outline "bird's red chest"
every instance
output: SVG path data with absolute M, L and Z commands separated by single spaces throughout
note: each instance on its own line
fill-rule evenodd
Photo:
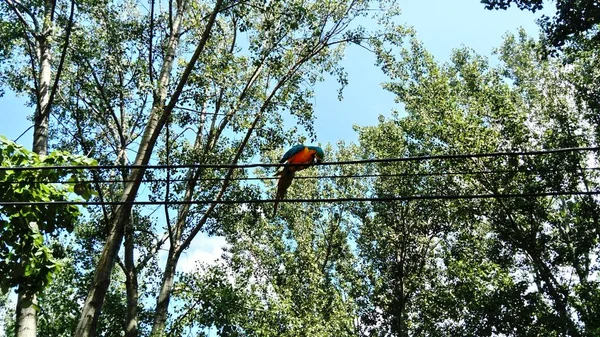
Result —
M 304 150 L 300 151 L 292 156 L 287 160 L 288 163 L 293 164 L 306 164 L 310 163 L 314 160 L 314 156 L 316 152 L 314 150 L 310 150 L 306 148 Z

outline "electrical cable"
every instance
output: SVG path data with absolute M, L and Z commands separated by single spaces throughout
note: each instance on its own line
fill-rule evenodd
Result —
M 530 174 L 537 173 L 570 173 L 572 174 L 579 173 L 579 170 L 590 171 L 599 171 L 600 167 L 584 167 L 576 171 L 571 171 L 556 169 L 526 169 L 504 170 L 459 171 L 451 172 L 426 172 L 406 173 L 384 174 L 331 175 L 311 176 L 298 176 L 294 177 L 295 180 L 310 179 L 334 179 L 357 178 L 381 178 L 435 176 L 470 175 L 493 174 L 503 174 L 526 173 Z M 67 184 L 90 183 L 122 183 L 133 182 L 133 180 L 127 179 L 107 179 L 91 180 L 83 179 L 75 181 L 43 181 L 39 180 L 33 181 L 2 181 L 2 183 L 19 184 Z M 187 178 L 173 178 L 169 179 L 163 178 L 144 178 L 141 183 L 164 182 L 187 182 L 191 180 Z M 276 180 L 280 178 L 276 176 L 268 177 L 247 177 L 231 178 L 228 180 L 237 181 L 253 181 Z M 224 181 L 226 178 L 200 178 L 196 181 Z
M 329 166 L 359 164 L 384 163 L 435 160 L 446 160 L 476 158 L 511 156 L 524 156 L 541 155 L 585 151 L 599 151 L 600 147 L 596 146 L 592 147 L 578 147 L 529 151 L 507 152 L 498 152 L 467 154 L 454 154 L 432 155 L 395 158 L 378 158 L 332 162 L 325 162 L 310 164 L 316 166 Z M 266 163 L 252 163 L 250 164 L 188 164 L 166 165 L 105 165 L 57 166 L 14 167 L 0 167 L 0 171 L 15 170 L 13 171 L 54 169 L 77 170 L 129 169 L 181 169 L 198 168 L 227 169 L 232 168 L 236 169 L 282 167 L 285 166 L 307 166 L 304 164 Z
M 58 201 L 22 202 L 0 201 L 0 206 L 44 206 L 77 205 L 87 206 L 98 205 L 123 205 L 127 204 L 136 205 L 181 205 L 218 204 L 258 204 L 278 202 L 293 203 L 319 203 L 342 202 L 378 202 L 401 201 L 428 200 L 493 199 L 522 198 L 558 196 L 586 196 L 599 195 L 600 191 L 558 191 L 554 192 L 525 193 L 493 194 L 448 195 L 421 195 L 386 197 L 364 198 L 351 197 L 347 198 L 311 199 L 283 199 L 279 200 L 273 199 L 230 200 L 203 200 L 181 201 L 134 201 L 130 202 L 120 201 Z

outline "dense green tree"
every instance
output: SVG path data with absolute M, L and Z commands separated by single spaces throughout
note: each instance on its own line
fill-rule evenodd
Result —
M 295 336 L 307 334 L 314 336 L 353 336 L 357 334 L 356 318 L 357 304 L 353 299 L 353 288 L 358 280 L 354 265 L 356 261 L 350 245 L 351 232 L 353 225 L 349 210 L 351 204 L 335 204 L 329 205 L 316 203 L 294 204 L 284 202 L 276 219 L 271 218 L 272 210 L 253 203 L 233 214 L 223 230 L 228 242 L 223 259 L 214 266 L 199 266 L 198 270 L 183 274 L 176 286 L 176 314 L 172 322 L 171 335 L 179 335 L 189 329 L 196 328 L 205 329 L 213 327 L 222 335 L 279 336 Z M 336 182 L 331 179 L 302 179 L 317 174 L 315 169 L 300 172 L 288 193 L 288 198 L 332 198 L 349 196 L 361 190 L 350 180 Z M 323 175 L 350 175 L 359 169 L 350 167 L 328 167 L 318 171 Z M 345 149 L 335 154 L 327 147 L 326 152 L 328 160 L 347 160 L 356 154 L 355 150 Z M 275 180 L 266 181 L 272 191 Z
M 33 123 L 33 152 L 39 155 L 46 155 L 48 151 L 48 143 L 50 118 L 70 40 L 75 11 L 75 1 L 68 2 L 50 1 L 5 1 L 0 4 L 0 37 L 3 41 L 0 56 L 0 96 L 4 91 L 4 85 L 29 98 L 29 104 L 35 107 L 32 117 Z M 25 291 L 26 287 L 18 288 L 17 314 L 24 319 L 19 322 L 18 336 L 31 336 L 36 334 L 36 293 Z M 55 46 L 56 42 L 62 42 L 60 49 Z
M 284 131 L 282 112 L 289 112 L 311 136 L 312 108 L 310 102 L 312 87 L 327 72 L 339 75 L 341 84 L 345 81 L 343 72 L 337 65 L 346 44 L 361 41 L 363 30 L 349 28 L 355 18 L 369 14 L 369 1 L 329 2 L 218 2 L 171 1 L 163 8 L 152 2 L 146 7 L 130 1 L 113 1 L 106 3 L 87 3 L 76 6 L 70 38 L 79 48 L 67 48 L 59 63 L 50 65 L 62 71 L 52 112 L 59 117 L 50 129 L 52 146 L 92 155 L 102 163 L 147 165 L 151 160 L 167 164 L 228 162 L 234 164 L 279 146 L 286 140 L 294 143 L 293 130 Z M 148 179 L 162 179 L 164 183 L 142 184 L 145 170 L 106 171 L 93 174 L 99 201 L 125 201 L 124 206 L 91 208 L 90 227 L 97 221 L 96 237 L 107 243 L 100 250 L 93 237 L 89 243 L 100 256 L 94 263 L 94 273 L 76 334 L 81 337 L 96 334 L 101 310 L 115 263 L 120 266 L 126 279 L 128 335 L 136 335 L 139 281 L 148 259 L 134 260 L 136 245 L 156 258 L 156 252 L 168 240 L 169 250 L 157 298 L 153 327 L 153 335 L 161 335 L 167 320 L 170 296 L 179 257 L 199 232 L 218 229 L 221 217 L 234 210 L 212 204 L 164 208 L 164 220 L 151 222 L 146 228 L 133 219 L 130 201 L 135 200 L 142 185 L 149 188 L 153 199 L 181 200 L 229 198 L 239 189 L 229 178 L 244 176 L 232 171 L 211 172 L 196 169 L 147 174 Z M 17 86 L 7 81 L 16 92 L 24 92 L 35 84 L 26 63 L 9 69 L 30 85 Z M 135 240 L 145 230 L 152 232 L 148 241 Z M 122 184 L 106 183 L 102 181 L 124 179 Z M 124 238 L 123 256 L 117 255 Z
M 60 245 L 49 242 L 47 237 L 56 238 L 62 230 L 72 231 L 80 214 L 79 207 L 72 205 L 15 205 L 8 204 L 0 206 L 0 272 L 4 275 L 0 284 L 0 292 L 6 294 L 10 288 L 19 286 L 19 293 L 36 294 L 47 286 L 61 265 L 58 255 L 62 255 Z M 84 176 L 78 169 L 18 170 L 9 170 L 5 168 L 18 167 L 62 166 L 92 165 L 95 161 L 84 157 L 71 155 L 56 150 L 47 156 L 40 156 L 0 136 L 0 164 L 3 168 L 0 172 L 0 195 L 2 202 L 30 202 L 68 201 L 74 192 L 88 198 L 92 195 L 86 184 L 80 182 Z M 23 312 L 17 309 L 16 331 L 18 335 L 36 334 L 35 324 L 31 325 L 27 321 L 36 321 L 36 317 L 23 317 Z M 31 307 L 33 303 L 21 303 L 21 307 Z M 25 300 L 20 296 L 19 302 Z M 38 310 L 34 305 L 34 311 Z
M 584 0 L 586 1 L 574 0 L 560 0 L 551 3 L 556 6 L 556 12 L 553 18 L 542 16 L 541 24 L 551 45 L 559 48 L 568 43 L 579 42 L 583 40 L 588 40 L 592 41 L 597 45 L 600 41 L 600 31 L 598 27 L 600 24 L 600 4 L 596 1 Z M 482 0 L 481 3 L 485 4 L 487 9 L 507 9 L 510 5 L 514 3 L 521 9 L 529 10 L 534 12 L 543 8 L 544 4 L 544 0 Z M 548 6 L 549 1 L 545 1 Z
M 366 259 L 377 272 L 367 297 L 374 313 L 385 319 L 366 321 L 381 334 L 425 333 L 432 335 L 491 335 L 496 333 L 526 335 L 594 335 L 597 331 L 597 322 L 592 317 L 597 311 L 598 284 L 591 277 L 597 267 L 593 258 L 598 250 L 597 201 L 585 196 L 480 199 L 445 203 L 445 207 L 410 213 L 410 220 L 403 218 L 403 208 L 373 206 L 373 225 L 379 217 L 389 216 L 381 223 L 391 234 L 367 237 L 365 242 L 383 249 L 395 241 L 398 248 L 389 252 L 398 254 L 407 243 L 416 242 L 424 229 L 440 228 L 433 236 L 436 245 L 429 259 L 421 254 L 415 260 L 423 259 L 428 277 L 410 275 L 402 259 L 388 257 L 382 249 L 362 250 Z M 590 113 L 586 106 L 576 104 L 577 90 L 570 80 L 578 69 L 564 66 L 560 59 L 543 60 L 539 57 L 537 44 L 522 33 L 518 37 L 508 36 L 498 53 L 503 65 L 491 69 L 487 60 L 465 49 L 455 51 L 449 63 L 439 65 L 417 40 L 401 50 L 399 58 L 382 47 L 378 50 L 381 64 L 393 81 L 385 85 L 406 106 L 407 116 L 383 120 L 378 127 L 361 129 L 361 140 L 367 157 L 378 157 L 380 153 L 412 156 L 446 153 L 470 153 L 575 147 L 592 145 L 593 129 L 584 117 Z M 373 186 L 379 195 L 433 194 L 490 194 L 494 195 L 578 190 L 591 191 L 597 183 L 597 175 L 584 168 L 597 158 L 596 153 L 566 152 L 552 155 L 446 161 L 426 161 L 416 167 L 417 176 L 391 185 L 383 180 Z M 405 314 L 387 303 L 410 303 L 400 295 L 411 289 L 417 287 L 418 308 Z M 406 163 L 394 173 L 411 174 L 411 166 Z M 412 229 L 408 232 L 391 228 L 397 222 Z M 419 201 L 413 208 L 427 207 L 428 202 Z M 385 296 L 377 297 L 377 286 L 382 288 Z M 390 165 L 376 169 L 380 171 L 395 169 Z M 422 216 L 429 227 L 417 222 Z M 399 205 L 410 210 L 410 204 Z M 396 150 L 388 144 L 398 144 Z

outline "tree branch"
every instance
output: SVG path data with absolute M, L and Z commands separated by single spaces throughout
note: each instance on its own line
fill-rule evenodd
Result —
M 65 40 L 58 67 L 53 86 L 50 95 L 48 103 L 45 110 L 41 113 L 45 114 L 49 114 L 53 103 L 58 86 L 59 81 L 64 67 L 64 63 L 66 56 L 69 43 L 74 20 L 75 0 L 71 0 L 70 14 L 68 23 L 65 34 Z
M 34 51 L 35 46 L 27 42 L 27 53 L 29 57 L 30 65 L 31 69 L 31 78 L 33 79 L 34 93 L 33 93 L 36 98 L 36 112 L 40 110 L 40 99 L 39 92 L 40 94 L 38 78 L 36 68 L 36 59 L 37 55 Z
M 173 230 L 171 224 L 169 213 L 169 206 L 166 202 L 164 205 L 165 219 L 167 225 L 169 237 L 171 245 L 175 245 L 173 234 Z M 165 153 L 166 159 L 166 166 L 170 165 L 170 158 L 169 154 L 170 150 L 169 148 L 170 144 L 169 139 L 169 124 L 167 121 L 166 128 L 166 155 Z M 171 170 L 167 169 L 165 196 L 165 200 L 169 200 L 170 190 L 170 178 L 171 178 L 170 174 Z
M 150 34 L 149 41 L 149 50 L 148 57 L 149 61 L 148 62 L 149 79 L 150 83 L 153 83 L 154 79 L 153 72 L 153 53 L 154 21 L 155 0 L 151 0 L 150 26 L 149 29 Z
M 154 255 L 160 248 L 168 238 L 168 234 L 165 234 L 162 238 L 158 239 L 156 244 L 153 248 L 144 258 L 139 261 L 135 269 L 136 269 L 136 273 L 143 269 Z
M 15 3 L 19 4 L 19 3 L 13 0 L 6 0 L 7 3 L 9 7 L 14 13 L 23 26 L 25 30 L 31 34 L 35 39 L 38 36 L 36 32 L 39 31 L 39 24 L 38 24 L 36 19 L 35 18 L 30 12 L 26 11 L 32 19 L 34 25 L 33 29 L 28 23 L 25 18 L 16 6 Z

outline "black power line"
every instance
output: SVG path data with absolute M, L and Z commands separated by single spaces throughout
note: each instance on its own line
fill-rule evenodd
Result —
M 506 174 L 525 173 L 529 174 L 538 173 L 580 173 L 580 170 L 587 171 L 599 171 L 600 167 L 583 167 L 577 170 L 545 169 L 525 169 L 503 170 L 487 170 L 465 171 L 437 172 L 416 172 L 404 173 L 382 174 L 331 175 L 307 176 L 297 176 L 293 179 L 335 179 L 358 178 L 390 178 L 411 177 L 434 176 L 471 175 L 496 174 Z M 125 183 L 135 181 L 130 179 L 100 179 L 96 180 L 90 179 L 83 179 L 75 181 L 46 181 L 42 180 L 28 181 L 2 181 L 2 183 L 19 184 L 68 184 L 91 183 Z M 161 182 L 187 182 L 192 179 L 187 178 L 146 178 L 141 180 L 142 183 Z M 234 177 L 228 179 L 234 181 L 253 181 L 276 180 L 280 178 L 276 176 L 269 176 L 265 177 Z M 195 180 L 197 181 L 223 181 L 227 179 L 222 177 L 215 178 L 201 178 Z
M 131 202 L 117 201 L 61 201 L 39 202 L 20 202 L 0 201 L 0 206 L 26 206 L 79 205 L 89 206 L 96 205 L 122 205 L 126 204 L 137 205 L 184 205 L 188 204 L 193 205 L 217 203 L 215 204 L 258 204 L 278 202 L 297 203 L 319 203 L 342 202 L 378 202 L 401 201 L 427 200 L 492 199 L 523 198 L 558 196 L 586 196 L 599 195 L 600 191 L 558 191 L 554 192 L 494 194 L 447 195 L 421 195 L 369 198 L 365 197 L 359 198 L 355 197 L 343 198 L 313 199 L 283 199 L 279 200 L 273 199 L 228 200 L 203 200 L 181 201 L 135 201 Z
M 358 164 L 385 163 L 433 160 L 445 160 L 475 158 L 511 156 L 524 156 L 541 155 L 585 151 L 599 151 L 600 147 L 595 146 L 593 147 L 578 147 L 529 151 L 507 152 L 498 152 L 467 154 L 449 154 L 420 156 L 396 158 L 373 158 L 371 159 L 316 163 L 315 166 L 328 166 Z M 237 169 L 256 168 L 260 167 L 264 168 L 288 166 L 306 166 L 302 164 L 256 163 L 250 164 L 189 164 L 167 165 L 102 165 L 94 166 L 90 165 L 72 166 L 47 166 L 25 167 L 0 167 L 0 171 L 15 170 L 13 171 L 56 169 L 83 170 L 82 169 L 94 170 L 111 169 L 176 169 L 199 168 L 224 169 L 233 168 Z

